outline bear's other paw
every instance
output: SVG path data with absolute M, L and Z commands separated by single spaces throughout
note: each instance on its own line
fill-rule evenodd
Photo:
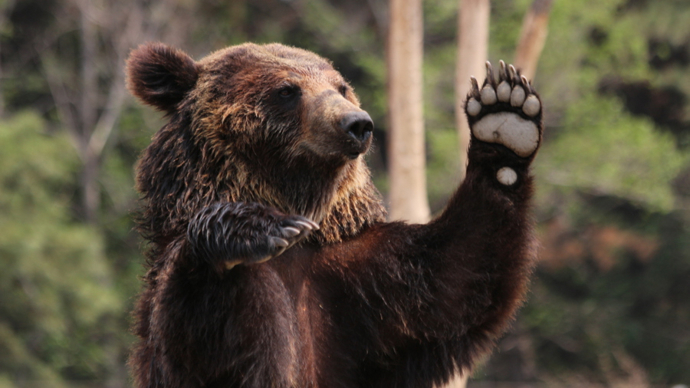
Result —
M 473 138 L 485 142 L 503 145 L 519 156 L 525 158 L 532 156 L 538 148 L 540 143 L 542 130 L 542 104 L 536 92 L 526 78 L 520 75 L 512 65 L 507 66 L 501 60 L 498 81 L 494 77 L 491 64 L 487 61 L 487 76 L 481 90 L 476 79 L 472 76 L 472 87 L 466 103 L 466 110 Z M 502 184 L 511 185 L 515 180 L 512 174 L 507 170 L 503 170 L 497 177 Z
M 318 229 L 318 225 L 305 217 L 284 214 L 273 208 L 256 203 L 232 202 L 234 203 L 217 203 L 204 208 L 193 217 L 188 227 L 187 234 L 192 250 L 196 257 L 205 260 L 218 269 L 230 269 L 239 264 L 252 264 L 261 263 L 277 256 L 309 235 L 312 230 Z

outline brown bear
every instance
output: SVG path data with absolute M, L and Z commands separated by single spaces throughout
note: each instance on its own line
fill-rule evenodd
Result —
M 473 134 L 466 178 L 439 217 L 424 226 L 385 221 L 385 210 L 362 157 L 371 146 L 373 124 L 349 85 L 328 61 L 308 51 L 276 44 L 245 44 L 220 50 L 197 62 L 182 52 L 161 44 L 145 44 L 132 52 L 127 64 L 128 88 L 140 100 L 165 112 L 169 119 L 142 155 L 138 167 L 137 186 L 144 199 L 138 227 L 150 244 L 145 287 L 135 308 L 135 334 L 140 338 L 129 361 L 137 387 L 431 387 L 470 367 L 503 332 L 523 299 L 536 249 L 528 210 L 533 186 L 528 169 L 542 138 L 541 103 L 529 81 L 502 63 L 496 78 L 488 64 L 488 77 L 481 90 L 475 80 L 466 107 Z

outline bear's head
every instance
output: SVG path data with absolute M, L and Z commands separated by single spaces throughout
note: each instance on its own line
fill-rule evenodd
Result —
M 328 61 L 311 52 L 278 44 L 261 45 L 245 44 L 220 50 L 197 62 L 181 51 L 159 43 L 143 45 L 132 52 L 127 64 L 128 86 L 131 92 L 144 102 L 166 112 L 170 120 L 156 135 L 140 161 L 137 184 L 146 201 L 142 226 L 152 239 L 165 241 L 183 231 L 190 217 L 202 207 L 218 201 L 251 201 L 273 206 L 286 213 L 303 215 L 321 224 L 321 230 L 313 236 L 316 242 L 336 242 L 356 233 L 363 227 L 384 218 L 384 211 L 362 157 L 371 145 L 373 124 L 368 114 L 363 110 L 352 88 Z

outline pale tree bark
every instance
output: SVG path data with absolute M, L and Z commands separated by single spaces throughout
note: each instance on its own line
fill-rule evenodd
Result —
M 422 92 L 422 72 L 423 38 L 421 0 L 390 0 L 390 19 L 388 41 L 388 94 L 389 140 L 390 220 L 405 220 L 418 223 L 426 222 L 429 218 L 429 210 L 426 185 L 423 109 Z
M 553 0 L 534 0 L 528 12 L 524 17 L 515 57 L 514 64 L 521 72 L 525 76 L 530 80 L 534 78 L 539 58 L 541 54 L 548 32 L 548 26 L 549 14 Z
M 465 101 L 470 88 L 470 76 L 474 76 L 481 85 L 485 77 L 485 63 L 488 59 L 489 19 L 490 12 L 490 0 L 460 0 L 458 23 L 458 45 L 455 80 L 455 105 L 456 127 L 458 131 L 461 168 L 463 180 L 467 163 L 467 150 L 470 140 L 470 132 L 464 108 Z

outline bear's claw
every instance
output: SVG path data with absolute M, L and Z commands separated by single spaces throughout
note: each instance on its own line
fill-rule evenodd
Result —
M 288 249 L 304 239 L 310 234 L 313 229 L 318 229 L 318 224 L 302 216 L 293 216 L 287 215 L 282 218 L 277 225 L 273 226 L 268 233 L 266 255 L 259 256 L 257 260 L 247 260 L 248 263 L 261 263 L 278 256 Z M 262 251 L 258 246 L 256 251 Z
M 236 203 L 217 203 L 203 209 L 194 216 L 188 227 L 187 236 L 193 250 L 197 255 L 212 261 L 220 261 L 227 270 L 239 264 L 248 264 L 264 262 L 279 255 L 308 236 L 313 229 L 318 229 L 318 224 L 302 216 L 286 215 L 271 207 L 255 203 Z

